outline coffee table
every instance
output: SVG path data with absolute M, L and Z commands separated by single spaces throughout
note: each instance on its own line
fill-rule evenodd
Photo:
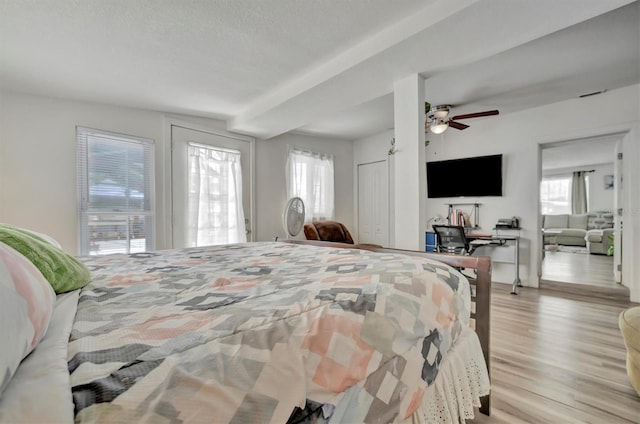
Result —
M 543 259 L 546 250 L 553 251 L 557 251 L 558 249 L 557 237 L 563 232 L 559 229 L 542 229 L 543 238 L 542 249 L 543 255 Z M 545 249 L 544 238 L 545 235 L 550 236 L 550 244 L 548 245 L 548 249 Z

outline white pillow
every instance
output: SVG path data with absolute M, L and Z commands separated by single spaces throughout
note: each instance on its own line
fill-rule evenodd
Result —
M 547 229 L 550 228 L 568 228 L 569 215 L 565 214 L 559 215 L 545 215 L 544 219 L 543 228 Z
M 581 229 L 587 229 L 587 223 L 588 221 L 587 214 L 577 214 L 573 215 L 573 214 L 568 216 L 568 228 Z
M 51 319 L 56 297 L 54 290 L 38 269 L 24 256 L 6 244 L 0 242 L 0 395 L 7 386 L 22 360 L 31 352 L 45 335 Z

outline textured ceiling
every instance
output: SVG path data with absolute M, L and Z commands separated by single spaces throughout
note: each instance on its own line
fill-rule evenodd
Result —
M 8 0 L 0 3 L 0 82 L 5 89 L 149 108 L 221 117 L 232 117 L 249 102 L 382 29 L 389 23 L 408 15 L 428 3 L 423 0 L 359 0 L 339 1 L 317 0 L 244 0 L 222 1 L 165 0 L 153 1 L 129 0 L 54 0 Z
M 421 73 L 426 79 L 426 96 L 432 104 L 447 103 L 458 106 L 456 113 L 497 108 L 503 113 L 575 97 L 582 93 L 640 82 L 640 26 L 637 0 L 538 0 L 534 2 L 506 0 L 181 0 L 0 0 L 0 89 L 224 119 L 229 130 L 266 139 L 291 130 L 352 140 L 393 127 L 393 81 L 413 73 Z

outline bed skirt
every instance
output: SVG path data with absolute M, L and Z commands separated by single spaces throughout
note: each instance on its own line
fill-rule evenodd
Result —
M 490 382 L 480 343 L 474 331 L 469 328 L 462 333 L 457 340 L 452 350 L 445 358 L 440 366 L 439 372 L 434 382 L 425 391 L 422 402 L 416 411 L 401 424 L 458 424 L 474 417 L 474 408 L 480 408 L 480 398 L 490 393 Z

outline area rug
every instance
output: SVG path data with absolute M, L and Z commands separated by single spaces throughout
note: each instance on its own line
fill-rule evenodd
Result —
M 578 246 L 571 246 L 557 245 L 559 246 L 551 245 L 546 245 L 545 247 L 545 251 L 555 251 L 571 253 L 587 254 L 588 252 L 587 248 L 586 247 Z

